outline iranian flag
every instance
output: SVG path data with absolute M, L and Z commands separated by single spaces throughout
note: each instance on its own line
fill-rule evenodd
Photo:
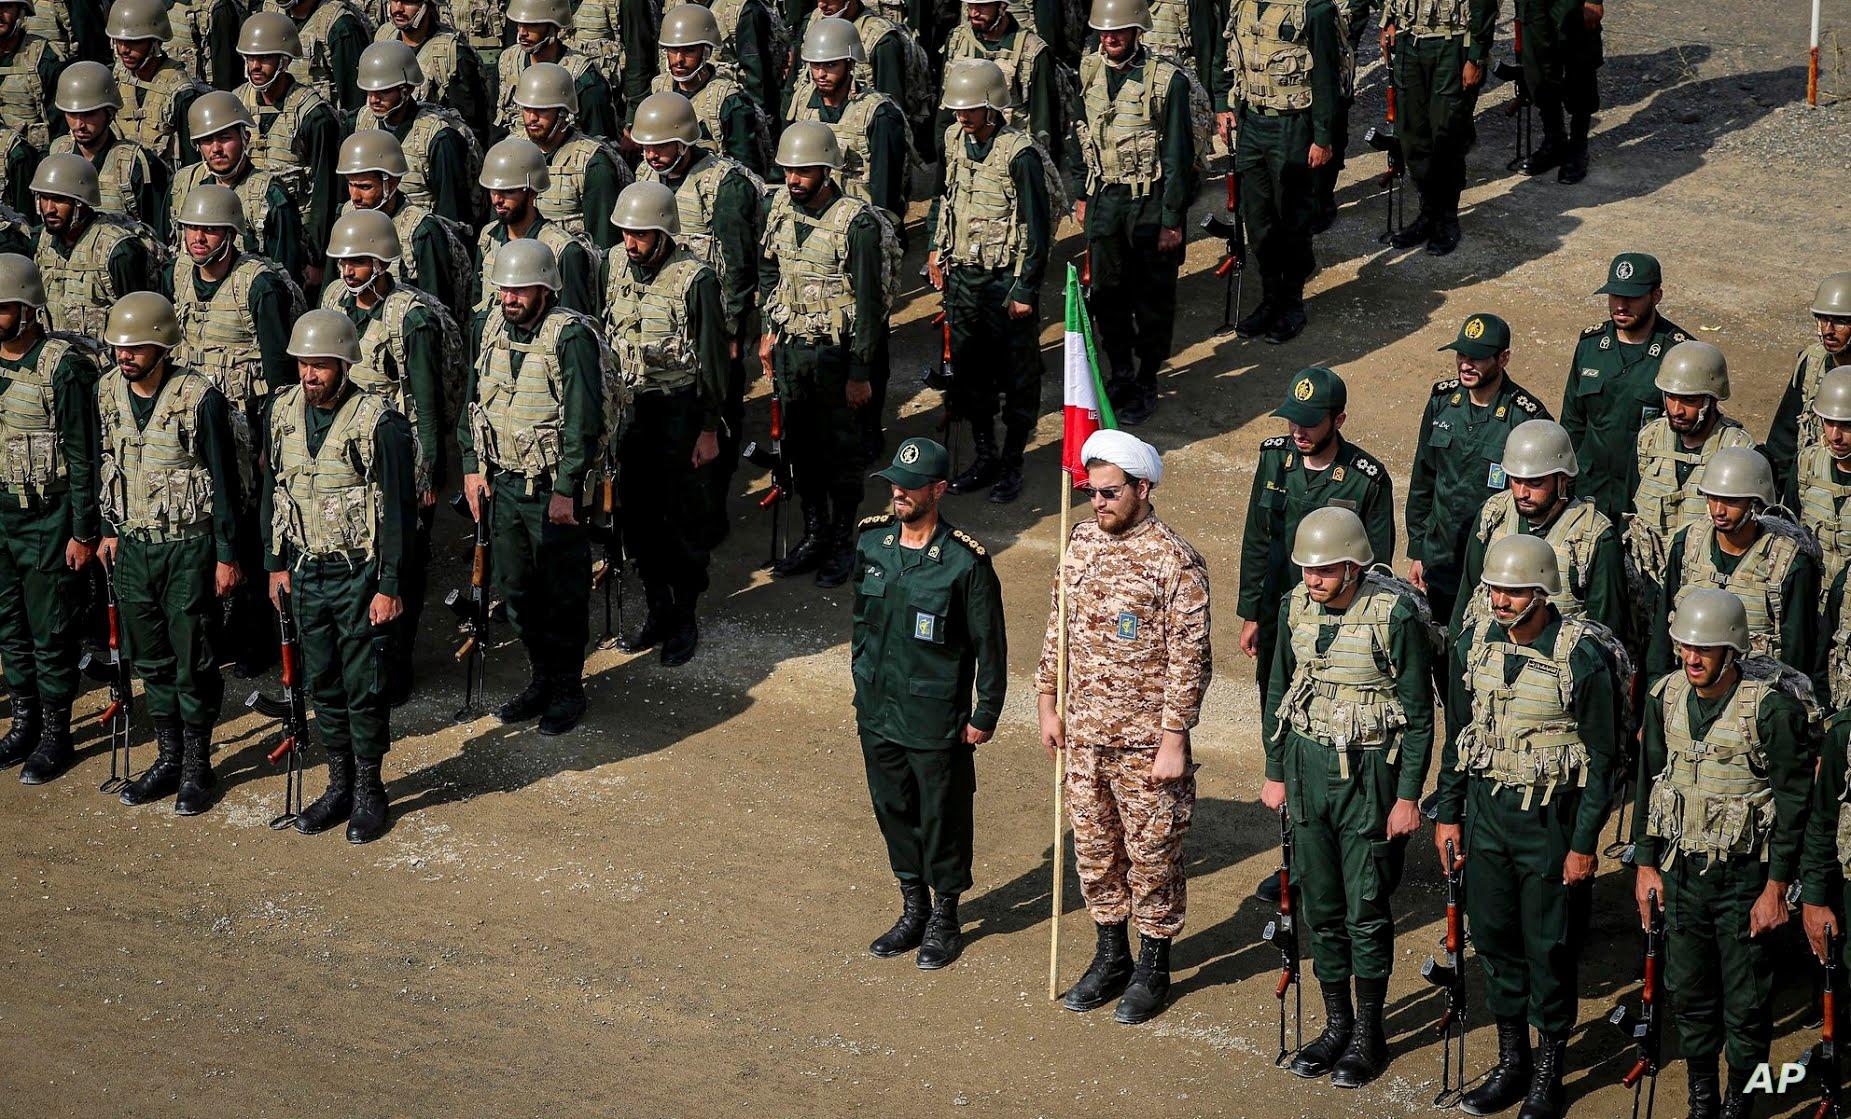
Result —
M 1081 453 L 1085 441 L 1093 432 L 1102 428 L 1114 429 L 1118 426 L 1101 379 L 1091 324 L 1076 266 L 1067 265 L 1065 299 L 1063 467 L 1076 486 L 1084 483 L 1087 476 Z

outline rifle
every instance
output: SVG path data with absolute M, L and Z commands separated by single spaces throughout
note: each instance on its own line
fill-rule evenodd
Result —
M 1226 219 L 1211 213 L 1203 217 L 1200 227 L 1212 235 L 1224 238 L 1226 249 L 1214 271 L 1214 276 L 1224 279 L 1224 319 L 1215 331 L 1219 335 L 1232 331 L 1241 302 L 1246 250 L 1244 222 L 1238 208 L 1238 175 L 1230 168 L 1226 176 Z
M 464 639 L 454 655 L 456 661 L 465 663 L 465 693 L 462 707 L 454 714 L 457 721 L 466 721 L 480 714 L 478 703 L 484 693 L 489 616 L 489 547 L 492 512 L 491 498 L 483 496 L 480 517 L 471 517 L 466 496 L 460 493 L 452 501 L 452 507 L 474 523 L 470 577 L 468 588 L 453 589 L 443 601 L 460 619 L 459 631 Z
M 280 720 L 282 736 L 279 745 L 266 756 L 270 763 L 286 761 L 284 812 L 270 821 L 269 827 L 274 830 L 286 829 L 297 820 L 304 802 L 302 756 L 308 744 L 306 685 L 303 675 L 300 645 L 289 592 L 279 592 L 277 614 L 283 696 L 280 700 L 269 698 L 260 689 L 252 690 L 244 706 L 268 718 Z
M 1514 58 L 1508 62 L 1498 61 L 1493 68 L 1493 76 L 1499 80 L 1514 83 L 1516 87 L 1516 94 L 1505 109 L 1506 115 L 1518 115 L 1516 134 L 1516 153 L 1507 164 L 1507 170 L 1515 171 L 1527 161 L 1532 151 L 1533 133 L 1532 107 L 1534 103 L 1521 62 L 1523 51 L 1523 22 L 1519 19 L 1513 21 Z
M 1380 179 L 1386 204 L 1385 229 L 1379 240 L 1386 243 L 1405 225 L 1401 184 L 1405 169 L 1402 145 L 1396 129 L 1397 115 L 1397 91 L 1394 81 L 1393 53 L 1395 48 L 1395 28 L 1387 30 L 1387 49 L 1384 59 L 1388 79 L 1384 125 L 1370 127 L 1365 134 L 1364 140 L 1372 149 L 1383 152 L 1387 157 L 1388 167 Z
M 98 725 L 107 725 L 110 742 L 110 775 L 97 787 L 101 793 L 113 793 L 128 783 L 132 768 L 130 757 L 133 698 L 132 668 L 124 649 L 122 625 L 112 566 L 105 566 L 108 637 L 108 670 L 101 674 L 108 685 L 110 702 L 97 718 Z M 89 669 L 94 662 L 92 654 L 86 652 L 80 662 L 80 668 Z
M 948 312 L 941 309 L 932 317 L 931 324 L 941 331 L 940 355 L 937 361 L 927 363 L 922 370 L 921 379 L 927 387 L 937 390 L 944 396 L 940 435 L 942 444 L 946 447 L 949 458 L 949 476 L 957 476 L 955 427 L 958 422 L 951 405 L 950 390 L 955 379 L 955 370 L 952 356 L 951 333 Z
M 1302 987 L 1298 970 L 1299 952 L 1291 878 L 1293 840 L 1287 811 L 1283 806 L 1279 812 L 1280 839 L 1282 863 L 1279 869 L 1280 890 L 1276 917 L 1266 925 L 1262 935 L 1264 940 L 1277 946 L 1280 950 L 1282 971 L 1274 995 L 1279 1002 L 1279 1052 L 1275 1060 L 1276 1066 L 1283 1066 L 1302 1045 Z M 1288 992 L 1295 986 L 1297 990 L 1293 1020 L 1293 1047 L 1288 1050 L 1286 1043 L 1286 1003 Z
M 1445 846 L 1449 867 L 1445 877 L 1446 888 L 1444 954 L 1442 959 L 1428 958 L 1420 973 L 1427 982 L 1445 991 L 1445 1007 L 1437 1025 L 1437 1034 L 1442 1043 L 1442 1083 L 1433 1103 L 1434 1107 L 1451 1107 L 1462 1096 L 1465 1079 L 1465 1051 L 1467 1003 L 1463 957 L 1465 943 L 1462 908 L 1463 872 L 1456 864 L 1455 844 L 1449 840 Z M 1458 1077 L 1456 1084 L 1452 1076 L 1452 1062 L 1456 1046 Z
M 1821 1041 L 1801 1056 L 1800 1063 L 1806 1067 L 1807 1078 L 1819 1081 L 1820 1100 L 1809 1119 L 1843 1119 L 1840 1099 L 1842 1086 L 1836 1049 L 1835 1034 L 1837 1018 L 1836 1008 L 1840 979 L 1840 961 L 1844 948 L 1844 937 L 1829 924 L 1826 930 L 1827 952 L 1823 963 L 1824 985 L 1821 997 Z
M 1666 934 L 1665 921 L 1656 889 L 1648 892 L 1649 919 L 1645 937 L 1644 972 L 1639 1009 L 1636 1014 L 1623 1004 L 1615 1007 L 1608 1021 L 1636 1043 L 1637 1058 L 1621 1081 L 1622 1085 L 1633 1090 L 1633 1119 L 1639 1117 L 1642 1080 L 1650 1079 L 1650 1088 L 1645 1094 L 1645 1117 L 1651 1119 L 1655 1103 L 1656 1080 L 1660 1065 L 1661 1022 L 1658 1011 L 1661 964 Z
M 757 504 L 771 513 L 771 551 L 765 565 L 774 565 L 784 558 L 787 544 L 783 531 L 783 511 L 794 492 L 794 480 L 791 468 L 782 448 L 783 416 L 781 400 L 770 364 L 766 362 L 765 372 L 772 385 L 769 412 L 769 429 L 767 442 L 762 446 L 755 440 L 747 443 L 741 450 L 742 457 L 752 465 L 770 474 L 771 482 L 768 490 Z
M 604 591 L 603 609 L 604 631 L 598 642 L 598 648 L 610 648 L 616 644 L 617 636 L 624 628 L 624 569 L 626 560 L 615 478 L 617 469 L 614 450 L 599 483 L 589 535 L 603 545 L 604 555 L 594 565 L 592 572 L 592 589 Z M 613 584 L 615 601 L 615 628 L 613 628 Z

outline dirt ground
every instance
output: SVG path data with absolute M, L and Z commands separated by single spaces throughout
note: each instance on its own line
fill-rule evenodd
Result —
M 1665 261 L 1668 315 L 1729 353 L 1737 392 L 1727 408 L 1761 432 L 1810 321 L 1804 310 L 1818 276 L 1841 265 L 1847 114 L 1802 108 L 1804 15 L 1798 6 L 1718 0 L 1691 27 L 1663 0 L 1613 6 L 1592 176 L 1576 189 L 1505 173 L 1513 135 L 1503 87 L 1483 98 L 1462 249 L 1448 260 L 1382 250 L 1377 154 L 1352 159 L 1337 226 L 1319 241 L 1309 332 L 1284 348 L 1209 336 L 1222 313 L 1212 240 L 1190 245 L 1177 350 L 1157 418 L 1140 432 L 1166 453 L 1159 511 L 1201 547 L 1215 580 L 1218 676 L 1195 739 L 1202 797 L 1189 847 L 1191 922 L 1177 946 L 1174 1006 L 1143 1029 L 1065 1012 L 1047 1000 L 1051 773 L 1035 741 L 1031 688 L 1057 548 L 1059 270 L 1051 270 L 1045 415 L 1020 503 L 954 499 L 949 515 L 991 546 L 1003 583 L 1013 644 L 1008 708 L 995 742 L 979 752 L 978 847 L 964 959 L 933 976 L 864 953 L 896 903 L 866 796 L 850 706 L 847 593 L 767 580 L 765 518 L 742 496 L 716 571 L 700 655 L 680 671 L 602 651 L 590 662 L 592 714 L 580 731 L 557 740 L 449 718 L 460 693 L 437 608 L 424 639 L 421 693 L 400 714 L 388 773 L 397 825 L 367 848 L 267 831 L 283 781 L 263 759 L 274 732 L 237 706 L 247 685 L 231 683 L 219 808 L 193 821 L 97 795 L 107 747 L 87 722 L 81 767 L 39 790 L 0 780 L 0 1111 L 17 1115 L 923 1115 L 1402 1116 L 1425 1112 L 1438 1084 L 1437 997 L 1417 976 L 1438 935 L 1440 891 L 1424 836 L 1411 853 L 1390 1019 L 1394 1063 L 1379 1083 L 1349 1096 L 1274 1069 L 1276 952 L 1258 940 L 1269 913 L 1249 892 L 1276 863 L 1274 821 L 1255 804 L 1260 771 L 1255 698 L 1232 607 L 1241 520 L 1257 443 L 1278 429 L 1268 415 L 1293 371 L 1315 362 L 1338 366 L 1351 384 L 1349 435 L 1388 462 L 1403 490 L 1420 404 L 1448 364 L 1435 350 L 1469 312 L 1501 312 L 1516 329 L 1514 377 L 1554 405 L 1577 332 L 1605 314 L 1593 291 L 1614 251 L 1648 248 Z M 1606 867 L 1568 1079 L 1577 1115 L 1624 1114 L 1623 1046 L 1603 1017 L 1632 987 L 1636 942 L 1624 910 L 1630 881 Z M 895 326 L 896 436 L 935 427 L 937 394 L 916 388 L 935 301 L 911 298 Z M 1084 968 L 1091 936 L 1069 872 L 1062 986 Z M 1799 1051 L 1804 979 L 1796 965 L 1775 1057 Z M 1470 1069 L 1483 1071 L 1493 1049 L 1474 964 Z M 459 579 L 461 521 L 443 520 L 445 545 L 435 591 Z M 523 682 L 517 649 L 492 654 L 492 697 Z M 1380 67 L 1369 66 L 1354 134 L 1381 115 Z M 1664 1114 L 1681 1114 L 1683 1075 L 1666 1073 Z M 1078 252 L 1071 225 L 1057 259 Z

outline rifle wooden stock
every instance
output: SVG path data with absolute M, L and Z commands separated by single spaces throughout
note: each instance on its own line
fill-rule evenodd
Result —
M 292 735 L 284 738 L 278 746 L 267 755 L 267 759 L 271 764 L 275 764 L 285 759 L 295 747 L 296 738 Z
M 1640 1057 L 1621 1079 L 1622 1086 L 1629 1089 L 1636 1086 L 1649 1070 L 1651 1062 L 1647 1057 Z
M 473 634 L 467 636 L 456 652 L 454 659 L 459 663 L 465 661 L 475 649 L 477 645 L 477 637 Z

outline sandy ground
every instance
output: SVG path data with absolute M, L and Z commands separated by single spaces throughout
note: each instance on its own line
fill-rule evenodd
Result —
M 1847 115 L 1803 110 L 1802 12 L 1727 0 L 1687 26 L 1662 1 L 1615 7 L 1591 178 L 1577 189 L 1509 176 L 1508 89 L 1485 96 L 1461 250 L 1448 260 L 1381 250 L 1377 155 L 1352 161 L 1338 225 L 1320 241 L 1309 332 L 1282 349 L 1208 336 L 1222 315 L 1213 241 L 1191 244 L 1176 355 L 1150 437 L 1167 455 L 1160 512 L 1199 544 L 1221 595 L 1214 633 L 1220 670 L 1196 738 L 1202 798 L 1189 848 L 1191 923 L 1177 947 L 1174 1007 L 1145 1029 L 1067 1013 L 1047 1001 L 1051 773 L 1034 741 L 1031 687 L 1057 545 L 1057 411 L 1042 422 L 1024 499 L 1009 508 L 956 499 L 949 514 L 996 552 L 1014 644 L 1009 707 L 995 742 L 980 752 L 976 884 L 965 904 L 970 945 L 959 964 L 935 976 L 864 954 L 895 902 L 866 797 L 848 698 L 848 595 L 765 578 L 766 521 L 743 497 L 716 572 L 700 656 L 681 671 L 603 651 L 591 660 L 592 716 L 578 733 L 549 741 L 484 720 L 453 726 L 458 684 L 436 625 L 425 636 L 422 692 L 401 714 L 388 772 L 398 821 L 390 836 L 367 848 L 265 830 L 281 801 L 282 779 L 263 759 L 273 732 L 248 715 L 222 729 L 223 802 L 198 820 L 123 807 L 93 791 L 108 767 L 104 741 L 86 724 L 82 766 L 40 790 L 0 781 L 0 1111 L 17 1115 L 1104 1115 L 1413 1115 L 1427 1110 L 1438 1076 L 1437 997 L 1417 976 L 1438 935 L 1440 888 L 1423 843 L 1401 891 L 1401 962 L 1391 997 L 1392 1068 L 1377 1084 L 1348 1096 L 1275 1070 L 1275 951 L 1258 940 L 1269 912 L 1248 894 L 1276 862 L 1274 821 L 1255 804 L 1261 764 L 1250 665 L 1238 655 L 1233 601 L 1239 530 L 1257 442 L 1278 429 L 1267 415 L 1294 370 L 1328 362 L 1350 380 L 1349 434 L 1405 478 L 1420 403 L 1448 365 L 1435 351 L 1467 313 L 1492 309 L 1514 323 L 1516 379 L 1554 405 L 1577 332 L 1605 314 L 1593 291 L 1612 252 L 1644 247 L 1666 262 L 1668 315 L 1730 353 L 1737 393 L 1728 408 L 1760 432 L 1810 322 L 1804 309 L 1817 277 L 1840 264 Z M 1633 982 L 1635 942 L 1625 910 L 1630 881 L 1607 868 L 1587 964 L 1569 1086 L 1578 1116 L 1623 1114 L 1623 1045 L 1601 1019 Z M 912 298 L 896 326 L 897 435 L 933 429 L 937 398 L 913 379 L 934 344 L 928 299 Z M 1061 974 L 1069 982 L 1084 965 L 1091 936 L 1070 877 Z M 1803 978 L 1796 969 L 1776 1057 L 1798 1051 Z M 517 649 L 493 654 L 490 694 L 502 697 L 523 681 Z M 1380 67 L 1369 68 L 1354 134 L 1381 113 Z M 1493 1039 L 1476 1001 L 1470 1067 L 1487 1067 Z M 1058 322 L 1050 323 L 1046 406 L 1058 409 Z M 460 543 L 445 548 L 434 591 L 457 580 Z M 1664 1113 L 1681 1115 L 1682 1072 L 1666 1074 Z

